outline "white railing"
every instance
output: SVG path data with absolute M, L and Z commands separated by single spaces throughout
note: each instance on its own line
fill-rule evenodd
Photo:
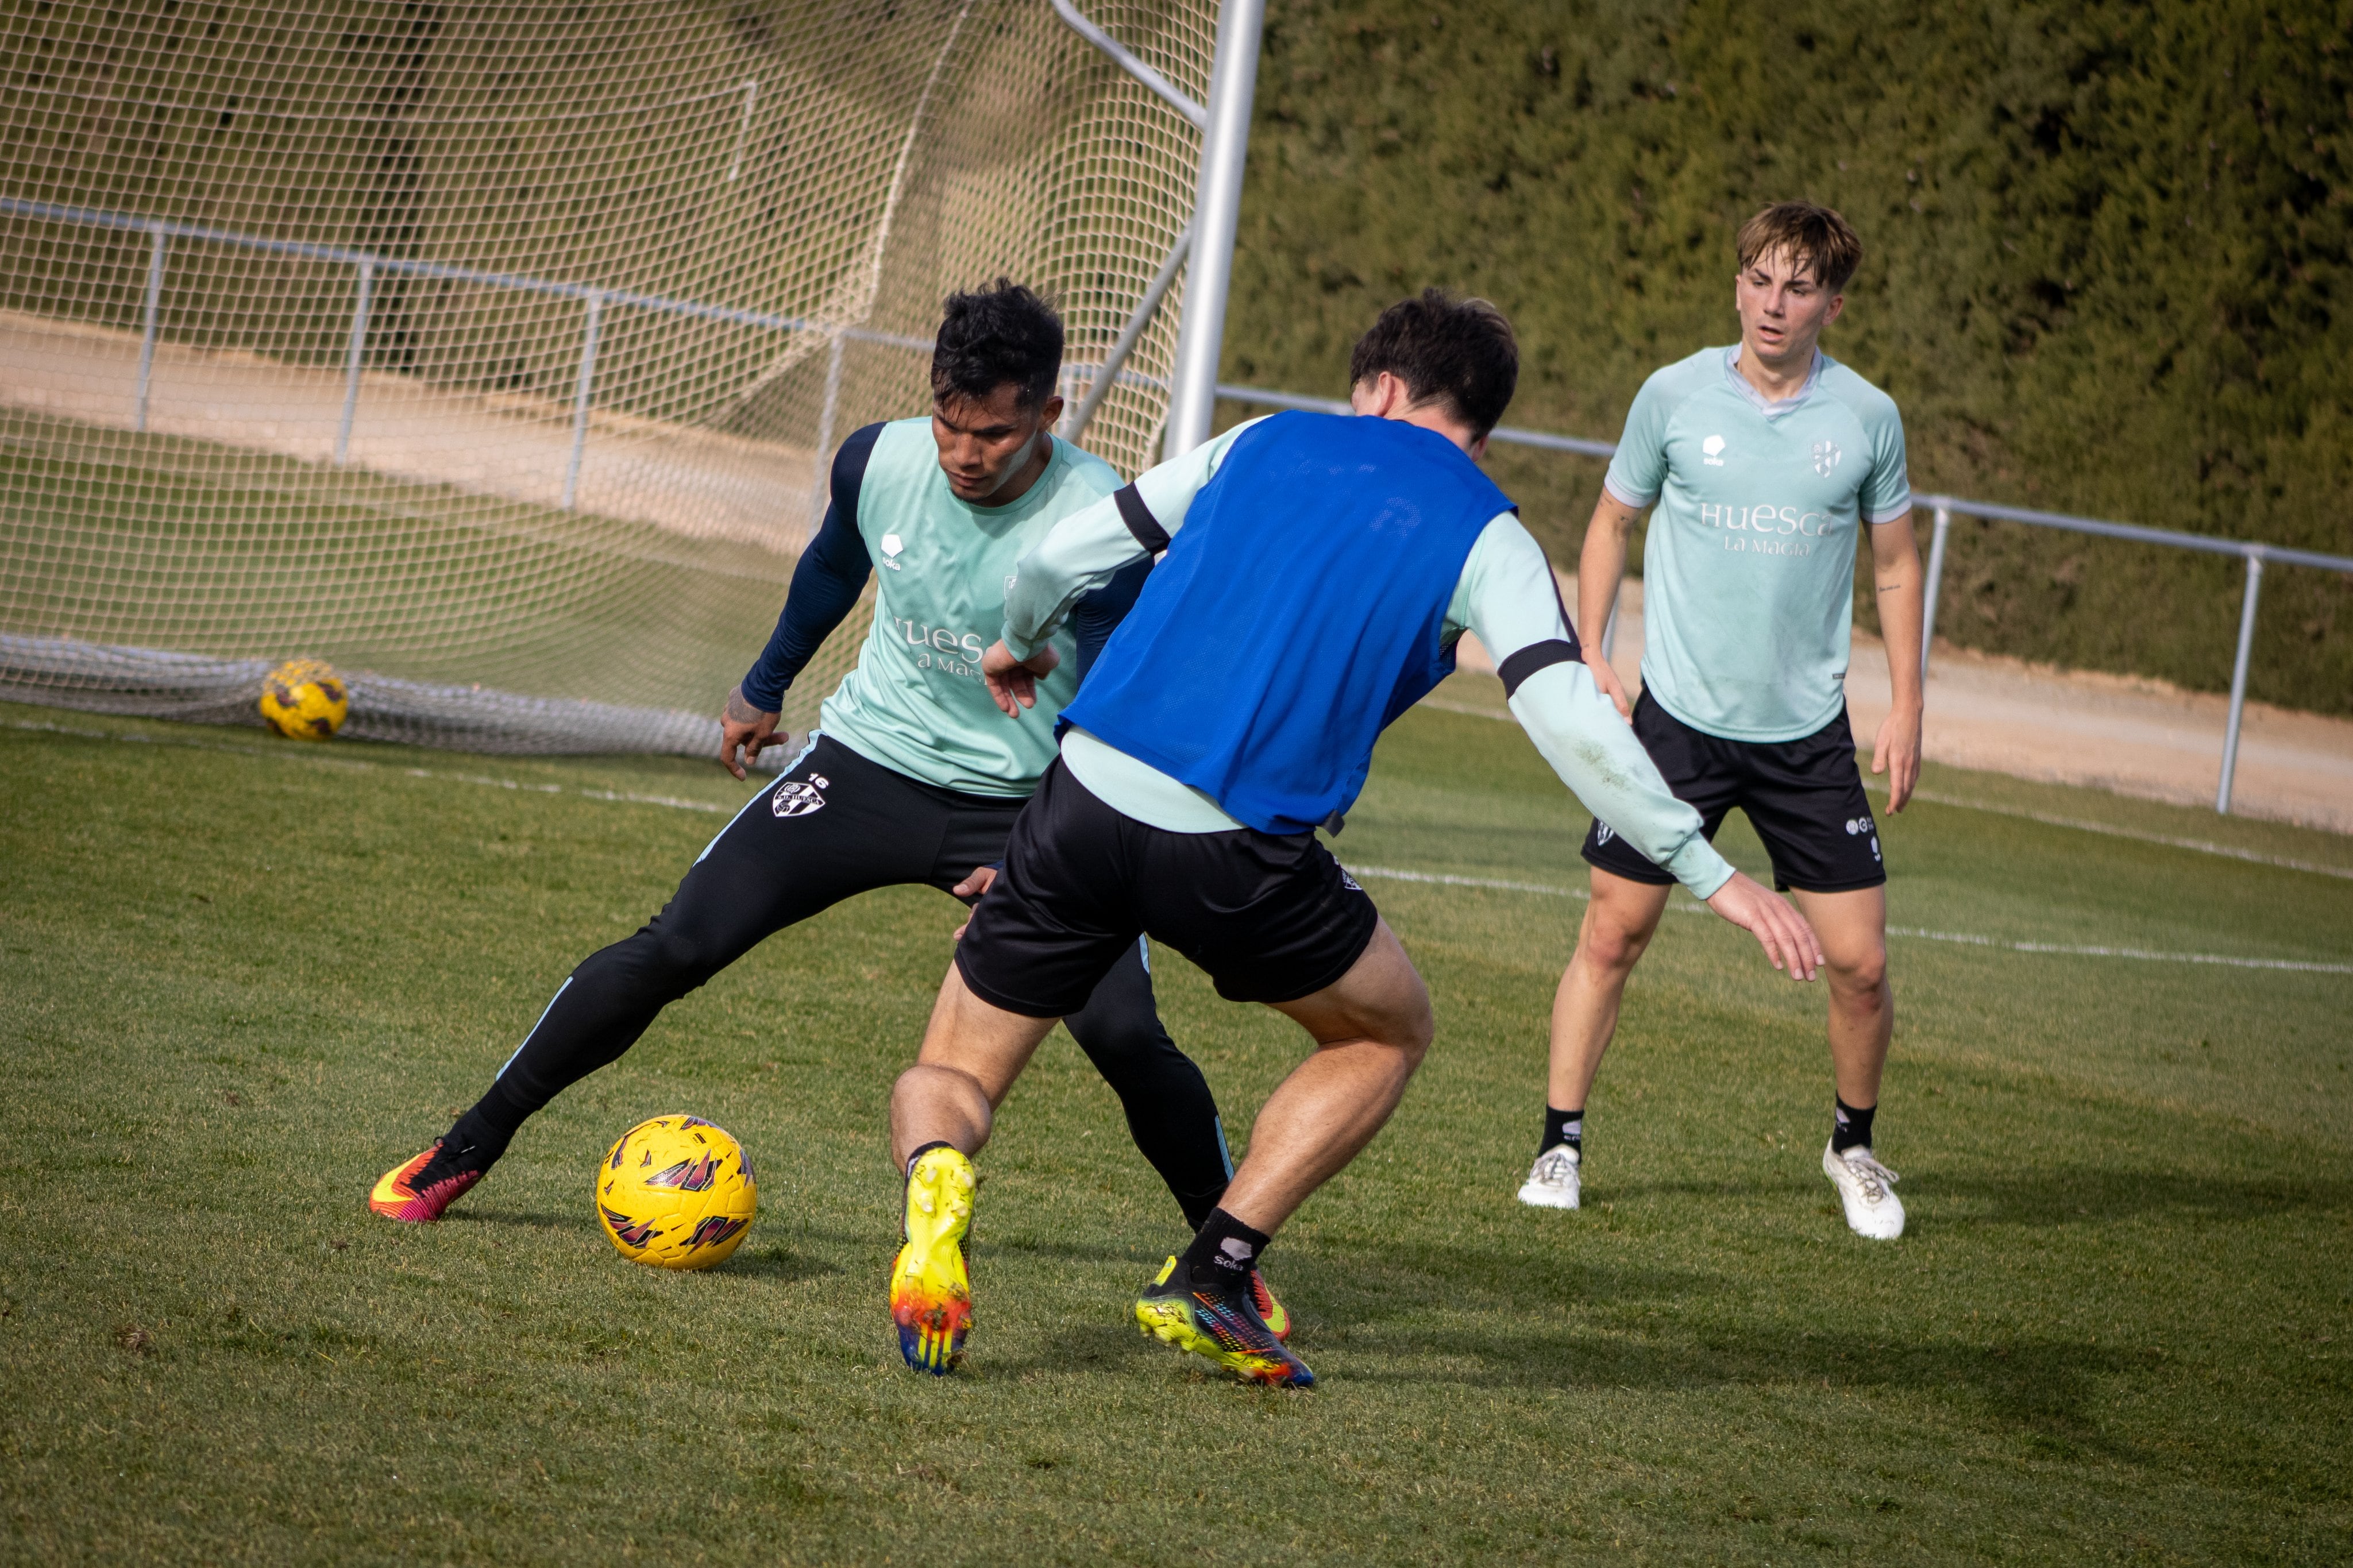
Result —
M 830 435 L 843 339 L 929 353 L 932 341 L 768 311 L 521 274 L 502 273 L 343 247 L 276 238 L 135 215 L 0 196 L 0 215 L 148 235 L 151 240 L 133 426 L 143 432 L 170 240 L 185 239 L 353 267 L 355 301 L 345 360 L 345 388 L 333 460 L 347 462 L 375 280 L 384 273 L 441 279 L 582 301 L 581 349 L 575 380 L 571 451 L 563 494 L 563 508 L 573 509 L 587 428 L 602 314 L 608 306 L 787 332 L 818 332 L 832 340 L 818 470 Z M 1925 676 L 1935 626 L 1951 519 L 1961 514 L 2242 559 L 2245 579 L 2215 810 L 2230 812 L 2262 578 L 2268 563 L 2353 574 L 2352 557 L 1931 494 L 1915 494 L 1915 506 L 1931 509 L 1932 529 L 1925 595 L 1922 661 Z M 1089 387 L 1064 429 L 1073 439 L 1114 381 L 1166 392 L 1166 382 L 1124 367 L 1123 363 L 1185 260 L 1190 229 L 1181 235 L 1103 364 L 1065 364 L 1065 385 Z M 1491 432 L 1493 442 L 1604 459 L 1615 452 L 1614 443 L 1507 426 Z M 1220 383 L 1216 395 L 1249 405 L 1339 414 L 1350 412 L 1343 401 Z
M 1939 494 L 1915 494 L 1914 504 L 1932 510 L 1932 531 L 1926 574 L 1922 639 L 1922 668 L 1925 679 L 1932 643 L 1951 520 L 1960 514 L 2202 552 L 2240 556 L 2244 561 L 2245 579 L 2215 805 L 2218 814 L 2230 811 L 2262 579 L 2267 562 L 2353 574 L 2352 557 L 1991 503 Z M 1490 434 L 1490 441 L 1599 458 L 1613 455 L 1615 444 L 1500 426 Z M 1343 414 L 1350 411 L 1344 402 L 1222 384 L 1218 388 L 1219 396 L 1251 405 Z

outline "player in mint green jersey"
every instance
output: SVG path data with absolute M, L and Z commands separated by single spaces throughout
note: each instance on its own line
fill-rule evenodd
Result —
M 1062 519 L 1120 488 L 1113 468 L 1053 436 L 1063 331 L 1050 308 L 1031 291 L 1001 279 L 994 288 L 950 299 L 933 359 L 933 416 L 866 426 L 845 441 L 832 462 L 829 510 L 796 569 L 785 609 L 766 649 L 726 704 L 722 760 L 742 778 L 742 757 L 786 742 L 775 731 L 785 690 L 874 580 L 877 604 L 858 666 L 823 702 L 820 722 L 776 784 L 764 786 L 693 864 L 669 905 L 635 934 L 588 957 L 571 973 L 478 1103 L 429 1148 L 378 1182 L 370 1206 L 396 1220 L 431 1221 L 491 1168 L 524 1121 L 571 1083 L 623 1055 L 667 1005 L 698 987 L 770 934 L 870 888 L 924 883 L 969 900 L 986 887 L 1015 819 L 1056 754 L 1054 721 L 1096 647 L 1139 590 L 1142 572 L 1093 595 L 1060 644 L 1061 668 L 1040 683 L 1039 709 L 1013 724 L 997 710 L 978 666 L 1001 625 L 1005 585 L 1018 561 Z M 1214 1207 L 1230 1173 L 1213 1098 L 1198 1067 L 1173 1044 L 1157 1016 L 1145 953 L 1138 943 L 1066 1024 L 1124 1102 L 1134 1138 L 1196 1226 Z M 951 1352 L 961 1333 L 915 1337 Z
M 1676 796 L 1698 809 L 1710 839 L 1731 807 L 1742 808 L 1768 850 L 1778 888 L 1792 891 L 1827 952 L 1835 1110 L 1823 1164 L 1858 1235 L 1893 1239 L 1905 1224 L 1893 1174 L 1873 1154 L 1873 1122 L 1894 1014 L 1886 974 L 1884 874 L 1879 831 L 1859 775 L 1844 700 L 1857 539 L 1867 530 L 1894 701 L 1873 742 L 1873 773 L 1889 773 L 1889 812 L 1901 811 L 1916 783 L 1920 752 L 1922 577 L 1914 537 L 1902 426 L 1893 400 L 1817 347 L 1861 258 L 1861 242 L 1839 214 L 1805 203 L 1783 203 L 1756 215 L 1737 235 L 1739 343 L 1704 350 L 1651 375 L 1636 399 L 1586 537 L 1577 580 L 1581 625 L 1604 624 L 1624 573 L 1628 535 L 1645 508 L 1652 511 L 1645 554 L 1642 694 L 1630 706 L 1611 668 L 1590 644 L 1584 654 L 1598 686 L 1618 702 Z M 1578 1207 L 1587 1096 L 1615 1029 L 1624 986 L 1665 909 L 1672 879 L 1597 818 L 1583 851 L 1592 868 L 1590 903 L 1555 1005 L 1546 1129 L 1521 1200 L 1539 1206 Z

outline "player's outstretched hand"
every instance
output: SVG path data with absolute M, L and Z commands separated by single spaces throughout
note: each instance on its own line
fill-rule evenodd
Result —
M 1020 710 L 1035 706 L 1035 679 L 1050 674 L 1060 663 L 1060 655 L 1050 646 L 1041 646 L 1028 660 L 1016 660 L 1002 639 L 989 647 L 982 659 L 982 669 L 989 692 L 1000 710 L 1009 716 L 1018 718 Z
M 1716 913 L 1756 936 L 1774 966 L 1793 979 L 1810 981 L 1826 959 L 1815 931 L 1789 902 L 1745 875 L 1737 872 L 1706 901 Z
M 1916 705 L 1908 710 L 1892 709 L 1876 733 L 1871 770 L 1873 774 L 1889 773 L 1889 814 L 1900 813 L 1912 795 L 1919 776 L 1922 748 L 1922 711 Z
M 776 731 L 780 714 L 762 711 L 747 702 L 739 687 L 730 691 L 721 717 L 723 731 L 720 762 L 738 780 L 746 778 L 746 767 L 756 761 L 761 752 L 768 746 L 788 743 L 789 734 Z
M 1595 647 L 1585 649 L 1585 662 L 1598 689 L 1613 702 L 1622 718 L 1630 719 L 1631 704 L 1614 669 Z
M 950 889 L 953 895 L 961 899 L 967 898 L 976 900 L 986 893 L 998 875 L 998 868 L 993 865 L 976 868 L 967 877 Z M 954 940 L 962 941 L 969 923 L 969 920 L 960 925 L 954 933 Z

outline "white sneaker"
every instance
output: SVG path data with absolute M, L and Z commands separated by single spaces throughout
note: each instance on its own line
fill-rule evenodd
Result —
M 1537 1158 L 1527 1179 L 1517 1194 L 1520 1202 L 1525 1205 L 1567 1210 L 1578 1209 L 1580 1197 L 1580 1153 L 1575 1147 L 1563 1143 L 1547 1150 Z
M 1841 1152 L 1826 1143 L 1822 1163 L 1823 1170 L 1839 1190 L 1848 1225 L 1857 1234 L 1870 1239 L 1894 1239 L 1901 1237 L 1905 1224 L 1904 1206 L 1892 1190 L 1898 1177 L 1879 1163 L 1868 1146 L 1856 1146 Z

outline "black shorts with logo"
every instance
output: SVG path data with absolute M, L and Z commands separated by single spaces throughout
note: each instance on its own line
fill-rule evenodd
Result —
M 1127 817 L 1088 791 L 1058 759 L 1013 828 L 1002 873 L 977 906 L 955 959 L 968 986 L 984 1001 L 1033 1018 L 1063 1016 L 1143 935 L 1184 954 L 1210 975 L 1219 994 L 1229 1000 L 1279 1003 L 1303 997 L 1341 979 L 1369 945 L 1378 919 L 1374 904 L 1311 832 L 1279 837 L 1247 828 L 1216 833 L 1174 833 Z
M 1810 736 L 1782 742 L 1749 742 L 1710 735 L 1683 723 L 1644 690 L 1633 710 L 1633 729 L 1673 795 L 1699 811 L 1706 837 L 1713 841 L 1729 808 L 1743 810 L 1769 853 L 1778 889 L 1831 893 L 1881 886 L 1886 882 L 1876 826 L 1862 781 L 1846 711 Z M 1588 863 L 1623 878 L 1653 885 L 1669 885 L 1673 879 L 1596 819 L 1581 850 Z

